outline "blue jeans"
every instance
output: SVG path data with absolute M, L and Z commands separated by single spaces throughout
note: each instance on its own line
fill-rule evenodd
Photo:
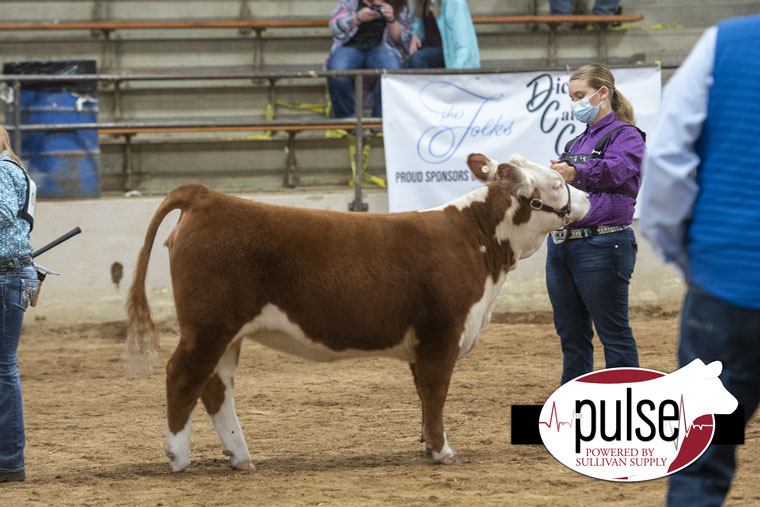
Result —
M 636 238 L 632 229 L 628 228 L 622 231 L 585 238 L 569 240 L 556 246 L 549 236 L 546 266 L 546 283 L 554 314 L 554 324 L 561 341 L 563 360 L 562 384 L 583 374 L 593 371 L 593 334 L 592 323 L 604 348 L 606 367 L 639 367 L 636 343 L 628 320 L 628 290 L 635 263 L 637 248 Z
M 745 426 L 760 403 L 760 310 L 738 307 L 722 300 L 692 285 L 687 292 L 682 309 L 679 352 L 679 363 L 682 367 L 698 357 L 706 364 L 719 359 L 723 366 L 720 378 L 725 388 L 736 397 L 740 405 L 744 405 Z M 668 506 L 717 506 L 723 502 L 736 468 L 735 445 L 714 445 L 710 446 L 699 459 L 684 469 L 670 476 L 667 502 Z
M 24 452 L 25 440 L 21 389 L 18 371 L 17 350 L 24 313 L 39 284 L 35 267 L 25 267 L 14 273 L 0 274 L 0 295 L 2 302 L 0 309 L 0 323 L 2 327 L 0 335 L 0 472 L 19 472 L 24 470 Z
M 366 51 L 350 47 L 340 47 L 334 50 L 328 59 L 327 70 L 380 69 L 398 69 L 402 66 L 395 53 L 387 46 L 382 44 Z M 332 104 L 332 116 L 336 118 L 355 117 L 354 92 L 353 77 L 336 77 L 327 79 L 328 90 Z M 374 96 L 372 108 L 372 117 L 382 117 L 381 88 L 381 79 L 378 77 L 374 89 Z
M 408 59 L 403 67 L 408 68 L 422 69 L 427 68 L 445 68 L 445 64 L 443 52 L 443 48 L 440 46 L 436 47 L 423 47 L 419 49 L 412 55 Z
M 595 0 L 592 12 L 593 15 L 615 15 L 620 2 L 620 0 Z M 550 0 L 550 11 L 552 15 L 573 15 L 571 0 Z

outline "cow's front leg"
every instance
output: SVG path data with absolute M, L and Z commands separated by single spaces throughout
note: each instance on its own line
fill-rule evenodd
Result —
M 435 350 L 429 351 L 420 350 L 414 367 L 419 386 L 423 409 L 423 430 L 426 443 L 430 448 L 433 461 L 437 463 L 450 464 L 457 464 L 461 463 L 448 444 L 443 423 L 443 408 L 446 398 L 453 368 L 456 360 L 456 351 Z
M 420 442 L 422 443 L 426 443 L 426 451 L 429 456 L 432 451 L 429 443 L 426 442 L 425 435 L 425 418 L 424 400 L 415 368 L 415 363 L 409 363 L 410 369 L 412 373 L 415 386 L 418 396 L 420 400 L 422 412 Z
M 216 362 L 213 358 L 209 362 L 209 355 L 214 354 L 207 350 L 200 350 L 195 346 L 189 346 L 185 341 L 185 336 L 181 336 L 180 342 L 167 365 L 166 387 L 167 391 L 167 438 L 165 452 L 170 461 L 170 465 L 173 472 L 183 471 L 190 463 L 191 416 L 196 403 L 213 369 Z
M 201 399 L 221 440 L 224 455 L 229 456 L 231 465 L 239 470 L 253 470 L 254 466 L 241 428 L 235 411 L 233 381 L 240 353 L 241 340 L 230 346 L 217 365 L 214 373 L 206 384 Z

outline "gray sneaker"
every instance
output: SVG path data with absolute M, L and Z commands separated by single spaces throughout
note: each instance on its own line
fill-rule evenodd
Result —
M 19 472 L 0 472 L 0 483 L 7 482 L 24 482 L 26 478 L 25 473 L 23 470 Z

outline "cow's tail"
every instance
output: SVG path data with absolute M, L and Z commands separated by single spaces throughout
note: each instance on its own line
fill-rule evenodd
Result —
M 157 231 L 161 223 L 168 213 L 176 209 L 186 211 L 197 197 L 200 191 L 208 191 L 205 187 L 198 185 L 185 185 L 172 190 L 163 201 L 155 213 L 148 227 L 143 245 L 139 252 L 132 283 L 129 290 L 125 306 L 128 317 L 127 334 L 123 357 L 128 376 L 133 378 L 151 375 L 154 366 L 158 363 L 159 337 L 151 313 L 146 294 L 145 284 L 148 265 L 151 252 Z

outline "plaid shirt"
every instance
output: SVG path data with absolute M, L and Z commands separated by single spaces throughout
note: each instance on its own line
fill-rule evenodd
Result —
M 358 30 L 358 26 L 351 27 L 352 20 L 357 10 L 358 2 L 363 0 L 337 0 L 337 3 L 329 22 L 329 26 L 333 32 L 333 43 L 331 49 L 331 53 L 336 49 L 343 46 L 355 35 Z M 401 26 L 401 44 L 396 44 L 391 37 L 387 27 L 387 25 L 383 35 L 382 43 L 392 49 L 399 59 L 401 63 L 408 52 L 411 33 L 411 13 L 409 7 L 404 7 L 398 17 L 398 20 Z
M 26 179 L 21 169 L 12 159 L 8 151 L 3 151 L 0 155 L 0 258 L 5 259 L 29 255 L 33 251 L 29 239 L 30 225 L 28 221 L 17 216 L 19 211 L 23 206 L 26 198 Z

